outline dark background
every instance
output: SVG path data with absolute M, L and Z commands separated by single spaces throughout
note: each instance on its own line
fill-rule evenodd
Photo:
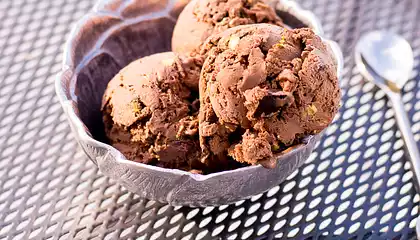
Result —
M 55 94 L 54 87 L 55 75 L 60 69 L 62 47 L 73 23 L 82 17 L 94 5 L 92 0 L 0 0 L 0 239 L 133 239 L 247 239 L 353 239 L 414 239 L 415 218 L 418 213 L 419 196 L 415 194 L 409 165 L 404 155 L 403 144 L 394 119 L 394 113 L 384 95 L 370 83 L 366 83 L 355 68 L 352 51 L 358 38 L 365 32 L 376 29 L 387 29 L 404 35 L 413 46 L 416 58 L 411 81 L 405 86 L 403 99 L 413 123 L 413 130 L 420 147 L 420 56 L 420 0 L 300 0 L 304 8 L 312 10 L 323 22 L 327 37 L 336 40 L 342 47 L 345 59 L 345 69 L 342 81 L 343 101 L 341 110 L 336 122 L 327 131 L 318 149 L 300 170 L 296 172 L 283 184 L 263 194 L 230 206 L 200 209 L 173 207 L 140 199 L 100 173 L 77 146 Z

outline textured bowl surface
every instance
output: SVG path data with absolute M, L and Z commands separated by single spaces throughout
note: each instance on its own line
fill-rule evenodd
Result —
M 133 162 L 128 160 L 118 151 L 106 143 L 100 108 L 102 95 L 108 83 L 117 72 L 133 60 L 158 52 L 170 51 L 172 32 L 178 15 L 188 1 L 184 0 L 153 0 L 149 1 L 139 0 L 102 0 L 97 3 L 92 11 L 76 24 L 65 46 L 62 72 L 57 76 L 56 91 L 77 140 L 86 153 L 105 175 L 117 180 L 129 190 L 144 198 L 176 205 L 199 206 L 212 206 L 232 203 L 266 191 L 282 182 L 308 158 L 321 135 L 307 137 L 305 143 L 279 155 L 277 167 L 271 171 L 260 166 L 253 166 L 207 175 L 198 175 L 178 170 L 165 169 Z M 279 13 L 286 23 L 292 27 L 309 26 L 322 36 L 323 32 L 319 22 L 312 13 L 301 9 L 296 3 L 284 0 L 280 3 L 273 1 Z M 342 67 L 341 52 L 336 43 L 327 40 L 337 59 L 339 74 Z

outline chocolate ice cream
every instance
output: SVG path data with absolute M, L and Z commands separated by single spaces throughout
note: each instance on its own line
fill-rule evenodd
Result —
M 118 73 L 110 82 L 103 97 L 102 110 L 106 133 L 112 145 L 123 153 L 128 159 L 143 163 L 169 168 L 176 168 L 186 170 L 201 169 L 202 165 L 198 160 L 201 152 L 198 137 L 198 121 L 197 117 L 199 108 L 198 91 L 198 81 L 200 69 L 197 65 L 203 65 L 193 58 L 184 58 L 169 52 L 154 55 L 137 60 L 130 64 Z
M 299 144 L 305 136 L 318 133 L 327 127 L 332 121 L 339 108 L 340 92 L 336 72 L 335 60 L 329 49 L 313 31 L 307 28 L 291 30 L 268 24 L 256 24 L 236 27 L 211 37 L 204 43 L 201 54 L 207 55 L 200 78 L 200 100 L 201 106 L 199 120 L 200 142 L 203 152 L 202 163 L 215 162 L 225 163 L 229 156 L 242 163 L 255 164 L 262 164 L 267 167 L 275 167 L 275 155 L 292 145 Z
M 180 15 L 174 30 L 172 41 L 172 48 L 174 52 L 185 54 L 187 53 L 196 54 L 200 46 L 209 36 L 222 32 L 226 29 L 241 25 L 260 23 L 268 23 L 283 26 L 283 23 L 276 13 L 274 9 L 262 0 L 192 0 L 185 8 Z

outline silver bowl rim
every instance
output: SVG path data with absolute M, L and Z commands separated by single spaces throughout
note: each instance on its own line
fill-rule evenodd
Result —
M 122 17 L 109 11 L 102 11 L 101 6 L 114 0 L 99 0 L 94 6 L 92 10 L 76 23 L 72 29 L 68 38 L 64 46 L 62 68 L 57 75 L 55 82 L 55 90 L 64 111 L 69 121 L 73 131 L 77 136 L 77 140 L 82 141 L 94 147 L 105 149 L 107 154 L 112 155 L 114 159 L 120 163 L 130 165 L 134 167 L 146 169 L 157 172 L 174 174 L 180 176 L 188 176 L 192 179 L 199 182 L 224 175 L 228 175 L 238 172 L 250 172 L 263 167 L 260 165 L 244 167 L 232 170 L 213 173 L 205 175 L 191 173 L 186 171 L 175 169 L 168 169 L 136 162 L 129 160 L 119 151 L 110 145 L 106 144 L 94 139 L 87 128 L 79 117 L 77 111 L 78 110 L 72 106 L 77 105 L 77 97 L 74 93 L 76 82 L 76 76 L 83 65 L 90 61 L 98 55 L 97 51 L 100 46 L 108 37 L 107 31 L 101 35 L 96 43 L 83 58 L 77 66 L 74 66 L 71 55 L 78 33 L 85 23 L 87 19 L 99 16 L 108 16 L 122 20 L 119 27 L 132 25 L 142 21 L 142 18 L 123 19 Z M 299 4 L 291 0 L 274 0 L 274 5 L 276 1 L 285 9 L 294 15 L 295 17 L 304 22 L 318 34 L 329 46 L 337 62 L 337 72 L 340 79 L 343 68 L 343 58 L 341 50 L 337 43 L 324 37 L 324 32 L 321 23 L 317 17 L 310 11 L 302 9 Z M 313 143 L 316 139 L 315 135 L 311 135 L 306 138 L 303 144 L 292 146 L 290 150 L 285 153 L 279 153 L 277 157 L 277 161 L 281 162 L 282 159 L 286 159 L 300 149 Z M 66 76 L 70 76 L 70 87 L 67 87 L 62 80 Z M 98 165 L 96 161 L 89 156 L 94 163 Z

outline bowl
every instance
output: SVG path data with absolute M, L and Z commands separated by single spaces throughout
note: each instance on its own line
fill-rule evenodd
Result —
M 322 134 L 307 137 L 301 145 L 297 145 L 278 155 L 278 163 L 276 169 L 266 169 L 261 166 L 252 166 L 206 175 L 195 174 L 179 170 L 161 168 L 134 162 L 126 159 L 122 153 L 106 143 L 100 108 L 102 96 L 108 83 L 118 71 L 134 60 L 154 53 L 170 51 L 172 32 L 179 14 L 188 2 L 187 0 L 101 0 L 94 7 L 91 12 L 82 18 L 73 29 L 65 45 L 62 69 L 55 82 L 57 94 L 77 141 L 87 155 L 98 167 L 103 174 L 118 181 L 124 187 L 143 198 L 170 204 L 197 207 L 223 205 L 233 203 L 266 191 L 279 184 L 303 164 L 311 153 Z M 285 0 L 271 2 L 281 16 L 290 27 L 309 26 L 322 37 L 323 33 L 320 22 L 311 12 L 303 10 L 295 2 Z M 336 57 L 340 75 L 342 67 L 342 56 L 338 45 L 332 41 L 325 39 Z

